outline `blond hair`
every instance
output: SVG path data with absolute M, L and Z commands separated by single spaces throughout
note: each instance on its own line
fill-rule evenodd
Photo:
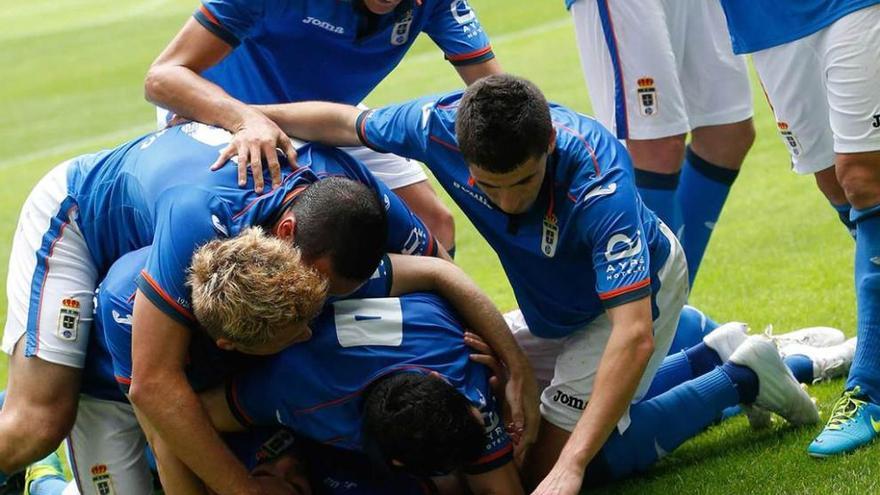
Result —
M 287 241 L 268 236 L 259 228 L 252 227 L 233 238 L 213 240 L 202 246 L 194 253 L 189 272 L 188 283 L 192 289 L 193 309 L 196 317 L 212 338 L 224 337 L 234 343 L 246 346 L 265 344 L 273 340 L 277 334 L 295 323 L 310 320 L 319 312 L 326 298 L 328 283 L 325 277 L 302 261 L 300 250 Z

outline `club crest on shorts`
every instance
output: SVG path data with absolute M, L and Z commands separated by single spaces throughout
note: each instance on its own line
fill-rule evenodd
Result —
M 115 492 L 112 483 L 111 475 L 107 466 L 102 464 L 91 466 L 92 479 L 96 489 L 96 492 L 100 495 L 115 495 Z
M 551 258 L 555 256 L 559 234 L 557 218 L 555 214 L 549 213 L 544 217 L 543 224 L 543 230 L 542 235 L 541 250 L 544 255 Z
M 799 143 L 795 136 L 789 128 L 789 124 L 780 120 L 777 124 L 779 133 L 785 142 L 793 156 L 798 156 L 801 152 L 801 148 Z
M 653 78 L 649 77 L 642 77 L 637 80 L 637 92 L 641 115 L 648 117 L 656 115 L 659 110 L 658 103 L 657 93 Z
M 78 328 L 80 316 L 80 302 L 72 298 L 64 298 L 61 303 L 57 332 L 58 338 L 67 341 L 75 341 L 78 336 Z

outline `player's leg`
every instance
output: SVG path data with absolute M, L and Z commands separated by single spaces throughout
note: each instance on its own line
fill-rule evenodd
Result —
M 664 0 L 673 48 L 678 56 L 680 69 L 679 74 L 691 131 L 691 142 L 686 152 L 677 197 L 683 216 L 684 228 L 680 237 L 687 256 L 690 279 L 693 283 L 713 229 L 744 159 L 754 140 L 755 133 L 752 121 L 752 100 L 747 68 L 744 58 L 733 54 L 723 12 L 718 2 L 705 2 L 701 0 L 670 1 Z
M 810 447 L 810 453 L 819 456 L 831 455 L 852 450 L 868 443 L 880 434 L 880 426 L 875 419 L 880 417 L 880 91 L 876 82 L 880 79 L 880 60 L 876 57 L 880 46 L 880 6 L 874 5 L 847 15 L 819 33 L 821 41 L 820 49 L 825 61 L 827 93 L 836 159 L 837 176 L 852 207 L 851 217 L 856 229 L 855 278 L 857 305 L 858 342 L 844 397 L 837 404 L 825 429 Z
M 526 487 L 534 486 L 542 480 L 554 465 L 562 449 L 580 418 L 589 400 L 600 361 L 611 333 L 611 324 L 606 315 L 595 319 L 583 329 L 562 340 L 563 346 L 556 359 L 553 377 L 549 385 L 542 391 L 540 409 L 544 420 L 535 445 L 524 462 L 522 475 Z M 633 403 L 640 401 L 648 391 L 656 373 L 666 356 L 687 296 L 687 278 L 686 263 L 682 249 L 672 232 L 663 225 L 662 232 L 671 242 L 671 250 L 668 259 L 658 273 L 660 288 L 653 297 L 659 312 L 653 323 L 654 331 L 654 353 L 650 359 L 633 398 Z M 618 422 L 618 429 L 625 432 L 631 421 L 627 412 Z
M 13 473 L 53 452 L 68 433 L 74 421 L 81 374 L 92 321 L 93 294 L 97 283 L 97 272 L 76 221 L 76 206 L 67 195 L 67 162 L 55 168 L 38 183 L 24 204 L 14 239 L 7 282 L 8 312 L 3 339 L 3 351 L 11 355 L 5 403 L 0 414 L 0 473 Z
M 675 335 L 669 351 L 669 356 L 694 346 L 702 342 L 704 337 L 719 327 L 717 323 L 700 310 L 690 305 L 685 305 L 682 309 Z
M 613 2 L 589 0 L 577 0 L 571 8 L 582 66 L 597 119 L 621 139 L 625 139 L 636 170 L 635 180 L 643 200 L 673 231 L 677 231 L 681 222 L 681 213 L 675 198 L 685 147 L 685 134 L 690 130 L 678 75 L 676 54 L 670 40 L 664 7 L 660 0 L 617 0 Z
M 427 179 L 427 176 L 418 162 L 390 154 L 379 153 L 365 147 L 344 148 L 350 154 L 365 164 L 370 171 L 405 201 L 408 206 L 418 215 L 445 249 L 453 255 L 455 250 L 454 237 L 454 220 L 451 212 L 442 202 Z

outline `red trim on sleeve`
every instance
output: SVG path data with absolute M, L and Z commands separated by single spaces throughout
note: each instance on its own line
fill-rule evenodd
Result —
M 447 54 L 446 56 L 448 60 L 452 62 L 456 62 L 463 61 L 471 59 L 478 58 L 492 51 L 491 45 L 487 45 L 487 46 L 477 50 L 470 52 L 462 54 L 454 55 Z
M 240 403 L 238 397 L 237 388 L 237 383 L 233 382 L 230 387 L 230 396 L 232 400 L 233 405 L 240 416 L 243 419 L 249 424 L 243 426 L 246 426 L 255 424 L 251 417 L 246 413 Z
M 185 308 L 179 304 L 166 292 L 158 284 L 145 270 L 141 270 L 141 274 L 143 278 L 160 297 L 173 308 L 186 318 L 192 321 L 196 321 L 195 317 Z
M 554 125 L 567 132 L 573 135 L 585 146 L 588 151 L 593 162 L 594 168 L 596 175 L 601 175 L 600 167 L 593 148 L 589 145 L 584 137 L 575 131 L 570 128 L 559 122 L 554 122 Z
M 209 21 L 218 26 L 222 26 L 222 25 L 216 17 L 203 5 L 199 6 L 199 10 Z
M 502 457 L 508 454 L 513 450 L 513 445 L 509 443 L 506 447 L 498 451 L 480 458 L 471 465 L 476 466 L 489 463 Z
M 651 284 L 651 279 L 649 278 L 644 279 L 644 280 L 607 292 L 600 294 L 599 295 L 600 300 L 606 300 L 611 299 L 620 295 L 643 288 Z
M 124 377 L 120 376 L 115 376 L 116 383 L 117 382 L 126 385 L 131 385 L 131 379 L 129 378 Z
M 459 148 L 454 145 L 451 144 L 446 142 L 439 138 L 433 135 L 430 135 L 429 139 L 453 151 L 458 152 L 459 152 Z

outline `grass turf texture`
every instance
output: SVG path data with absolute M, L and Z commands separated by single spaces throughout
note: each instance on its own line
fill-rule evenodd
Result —
M 119 3 L 106 0 L 68 0 L 61 11 L 56 1 L 33 0 L 5 5 L 0 11 L 0 66 L 3 70 L 0 98 L 3 118 L 0 123 L 0 219 L 0 278 L 5 280 L 9 251 L 20 205 L 36 181 L 55 164 L 74 155 L 116 145 L 153 127 L 155 109 L 142 99 L 142 79 L 149 64 L 195 8 L 196 2 L 176 0 L 145 0 Z M 746 320 L 756 331 L 773 322 L 778 332 L 818 324 L 840 327 L 853 336 L 855 305 L 852 286 L 852 242 L 809 177 L 799 177 L 789 172 L 787 152 L 776 135 L 771 112 L 755 84 L 757 139 L 715 231 L 690 301 L 719 321 Z M 601 493 L 875 493 L 879 489 L 876 446 L 843 458 L 815 461 L 805 455 L 805 447 L 819 428 L 775 428 L 768 432 L 752 433 L 742 417 L 713 428 L 681 447 L 644 476 L 606 487 Z M 550 98 L 589 114 L 590 108 L 577 57 L 571 22 L 560 1 L 472 0 L 504 69 L 534 80 Z M 367 100 L 376 105 L 460 87 L 459 78 L 428 39 L 419 41 L 400 67 Z M 503 311 L 516 305 L 496 258 L 458 210 L 457 217 L 458 262 L 493 298 Z M 818 397 L 824 420 L 843 383 L 839 381 L 810 389 Z M 5 382 L 5 359 L 0 364 L 0 383 Z M 6 314 L 5 291 L 0 303 L 0 314 Z

